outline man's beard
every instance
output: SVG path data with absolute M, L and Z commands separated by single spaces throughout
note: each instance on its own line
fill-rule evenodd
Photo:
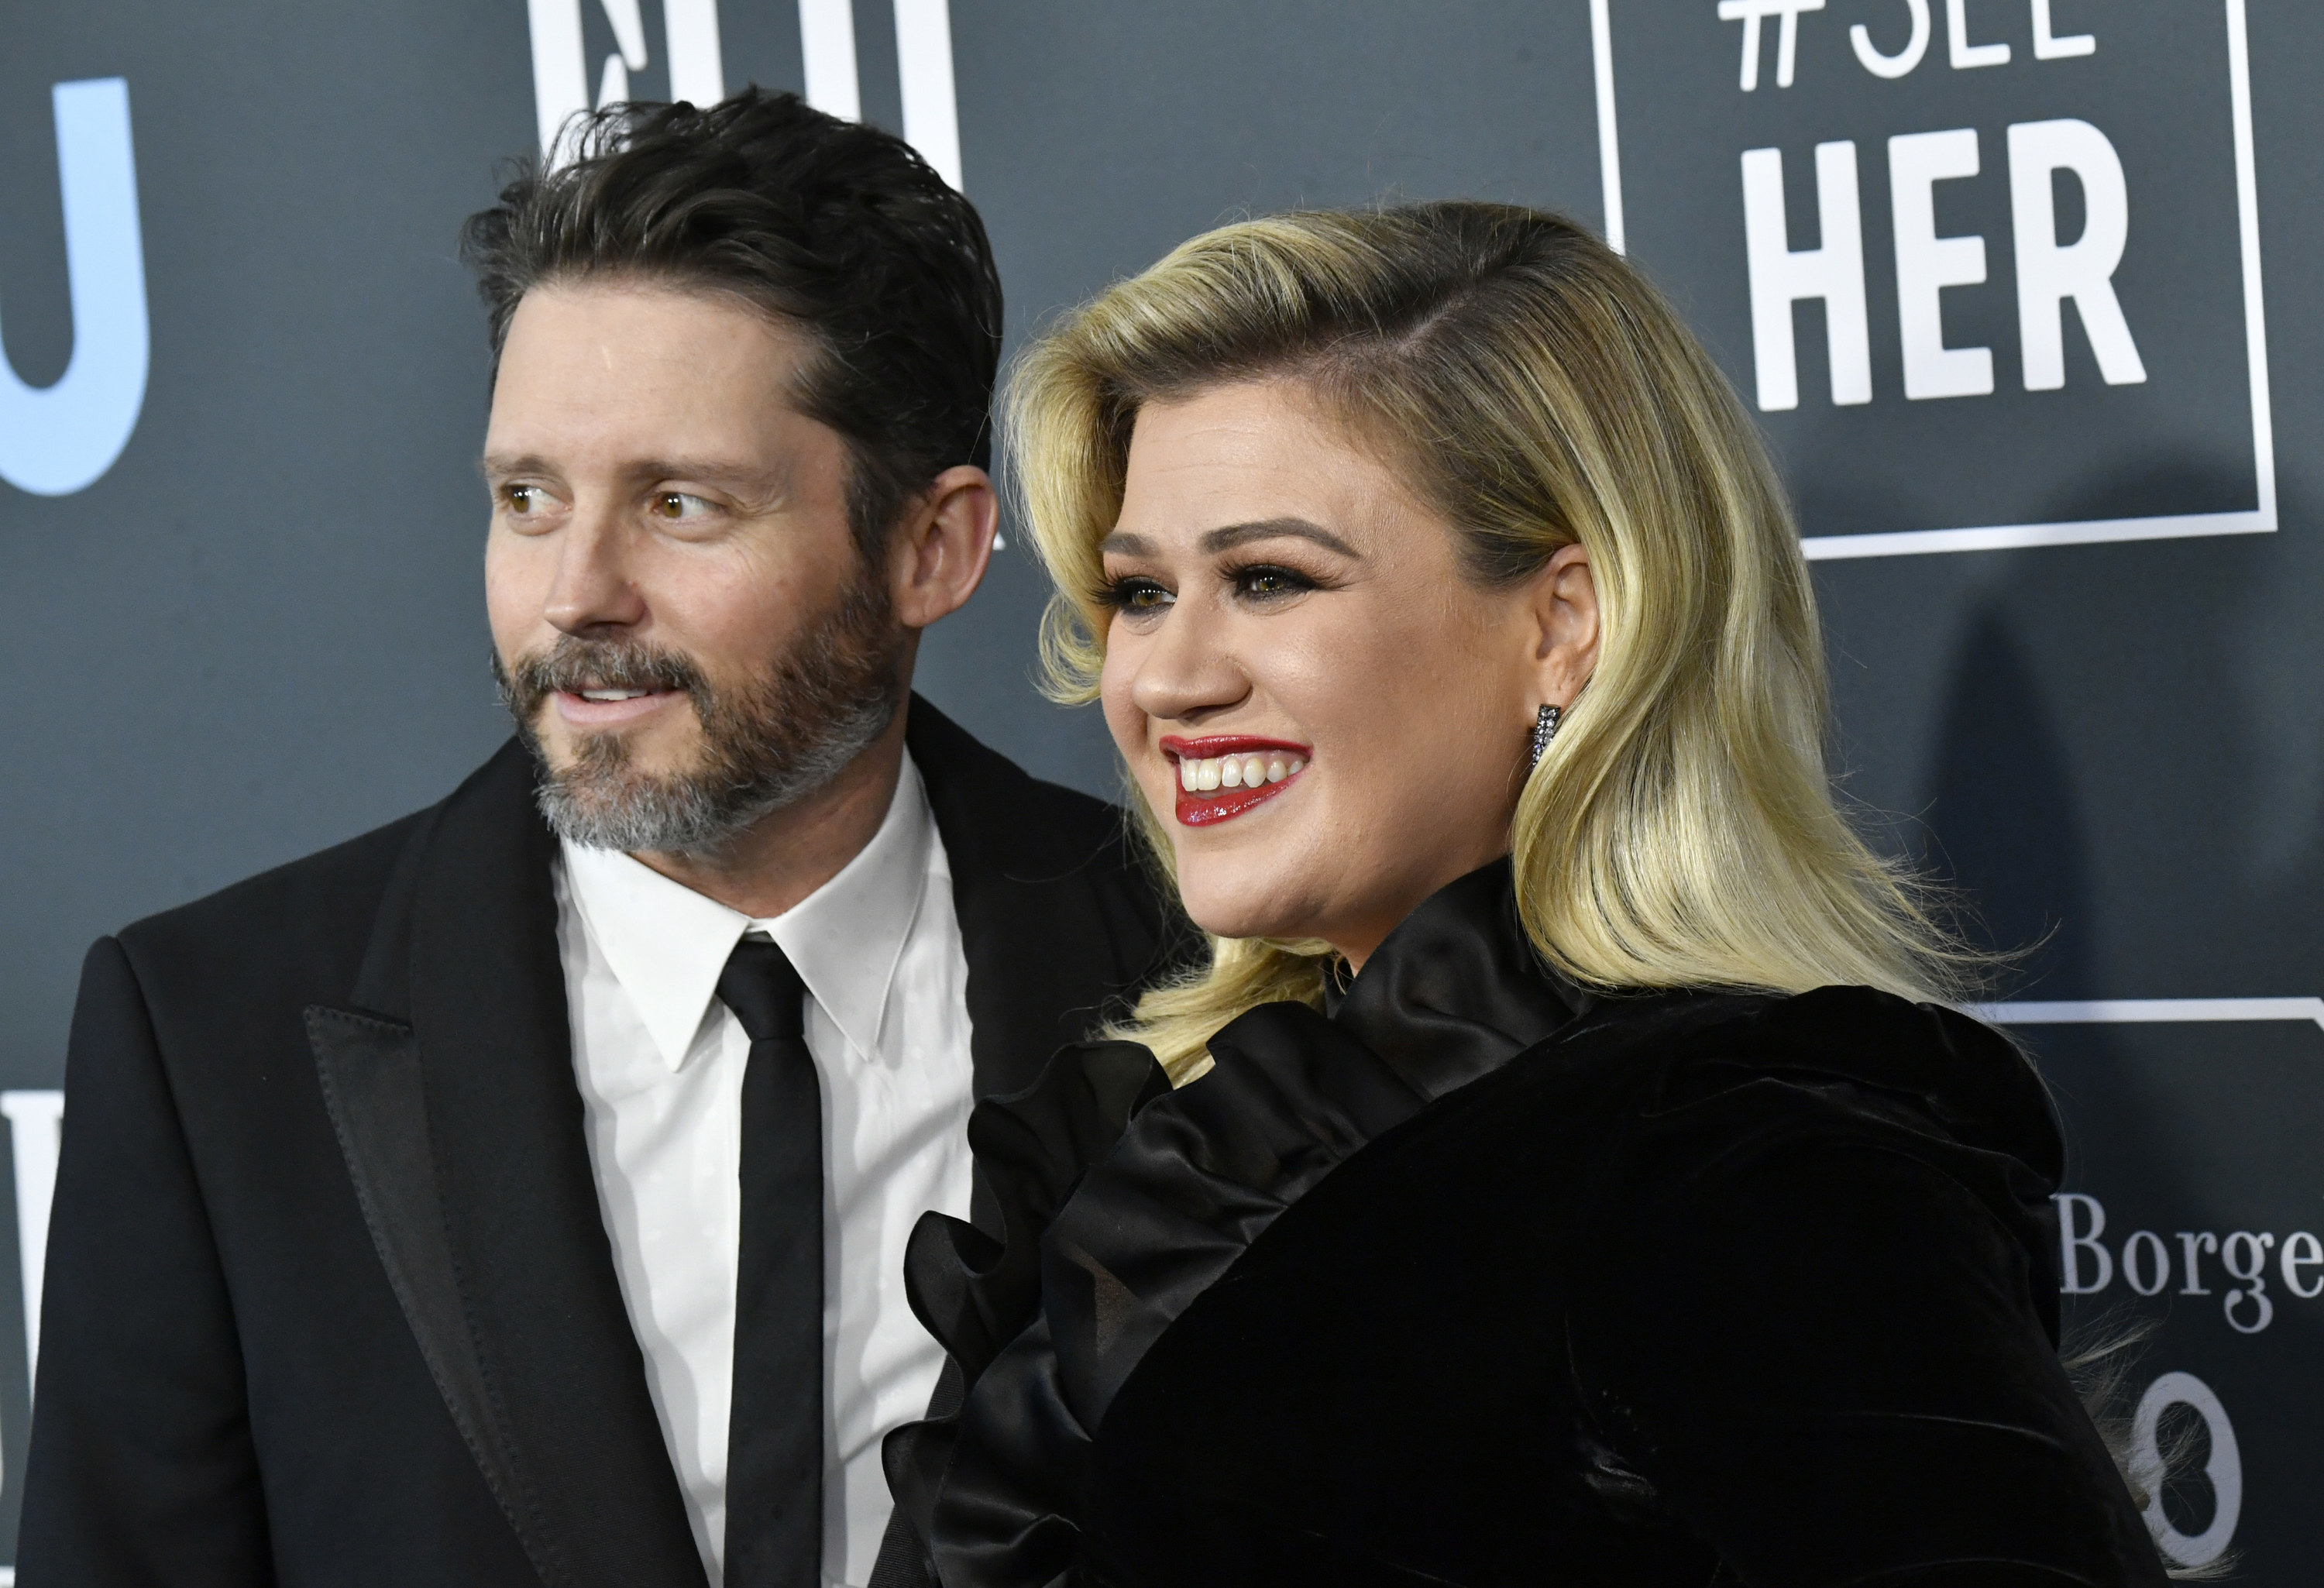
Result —
M 766 817 L 823 787 L 889 727 L 904 693 L 901 661 L 904 642 L 883 583 L 868 575 L 858 578 L 824 616 L 761 675 L 730 689 L 715 689 L 684 654 L 643 642 L 562 635 L 549 651 L 524 657 L 511 670 L 495 653 L 492 667 L 503 697 L 540 770 L 537 802 L 549 825 L 564 839 L 586 847 L 715 856 Z M 550 764 L 536 725 L 550 695 L 586 688 L 663 688 L 687 694 L 701 726 L 700 746 L 692 766 L 654 773 L 636 767 L 627 740 L 618 733 L 579 733 L 569 766 Z

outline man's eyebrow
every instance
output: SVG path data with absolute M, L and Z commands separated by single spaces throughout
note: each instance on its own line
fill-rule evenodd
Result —
M 715 462 L 711 460 L 677 457 L 662 459 L 647 459 L 632 466 L 627 472 L 635 479 L 686 479 L 717 485 L 755 488 L 770 492 L 781 482 L 779 471 L 742 464 Z
M 486 454 L 479 461 L 480 471 L 488 478 L 503 477 L 524 474 L 540 474 L 553 475 L 558 472 L 545 459 L 535 455 L 497 455 Z
M 1313 522 L 1296 517 L 1283 517 L 1220 527 L 1205 532 L 1199 540 L 1200 550 L 1207 554 L 1217 554 L 1253 541 L 1286 537 L 1303 539 L 1351 559 L 1360 559 L 1360 554 L 1346 541 Z
M 623 471 L 632 481 L 671 479 L 692 480 L 764 494 L 773 494 L 781 483 L 779 473 L 761 467 L 707 460 L 674 457 L 643 459 L 628 466 Z M 481 461 L 482 472 L 489 478 L 503 478 L 529 474 L 561 476 L 563 470 L 538 454 L 520 455 L 485 455 Z

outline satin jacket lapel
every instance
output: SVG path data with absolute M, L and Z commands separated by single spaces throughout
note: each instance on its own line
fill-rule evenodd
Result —
M 505 1421 L 494 1407 L 480 1355 L 470 1335 L 437 1196 L 418 1039 L 407 1024 L 316 1006 L 306 1011 L 306 1022 L 327 1105 L 376 1250 L 447 1409 L 543 1582 L 559 1582 L 548 1528 L 525 1495 L 521 1467 Z
M 415 837 L 384 907 L 354 1001 L 364 1012 L 312 1011 L 309 1026 L 340 1140 L 380 1253 L 449 1409 L 549 1588 L 706 1581 L 624 1305 L 600 1209 L 572 1061 L 551 877 L 555 842 L 532 809 L 530 761 L 512 743 L 469 780 Z

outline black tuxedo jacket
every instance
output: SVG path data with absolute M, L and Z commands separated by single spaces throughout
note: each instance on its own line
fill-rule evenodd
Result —
M 530 759 L 512 743 L 439 806 L 98 942 L 88 955 L 72 1030 L 17 1579 L 30 1588 L 231 1584 L 697 1585 L 705 1579 L 624 1306 L 595 1188 L 573 1066 L 551 880 L 555 841 L 534 810 Z M 1055 1048 L 1161 965 L 1167 919 L 1111 807 L 1031 778 L 915 699 L 907 731 L 954 872 L 979 1094 L 1021 1089 Z

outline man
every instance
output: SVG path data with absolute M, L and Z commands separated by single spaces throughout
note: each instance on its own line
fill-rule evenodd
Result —
M 484 467 L 493 502 L 484 564 L 496 670 L 519 736 L 437 808 L 98 942 L 88 958 L 72 1035 L 19 1568 L 23 1583 L 779 1584 L 912 1583 L 923 1564 L 890 1546 L 880 1436 L 927 1409 L 944 1362 L 901 1295 L 904 1239 L 923 1210 L 971 1211 L 970 1100 L 1014 1088 L 1154 967 L 1163 920 L 1111 808 L 1030 779 L 907 693 L 918 632 L 970 597 L 991 555 L 997 508 L 984 465 L 1001 299 L 975 212 L 894 138 L 755 90 L 721 106 L 600 115 L 561 170 L 520 180 L 468 227 L 498 358 Z

